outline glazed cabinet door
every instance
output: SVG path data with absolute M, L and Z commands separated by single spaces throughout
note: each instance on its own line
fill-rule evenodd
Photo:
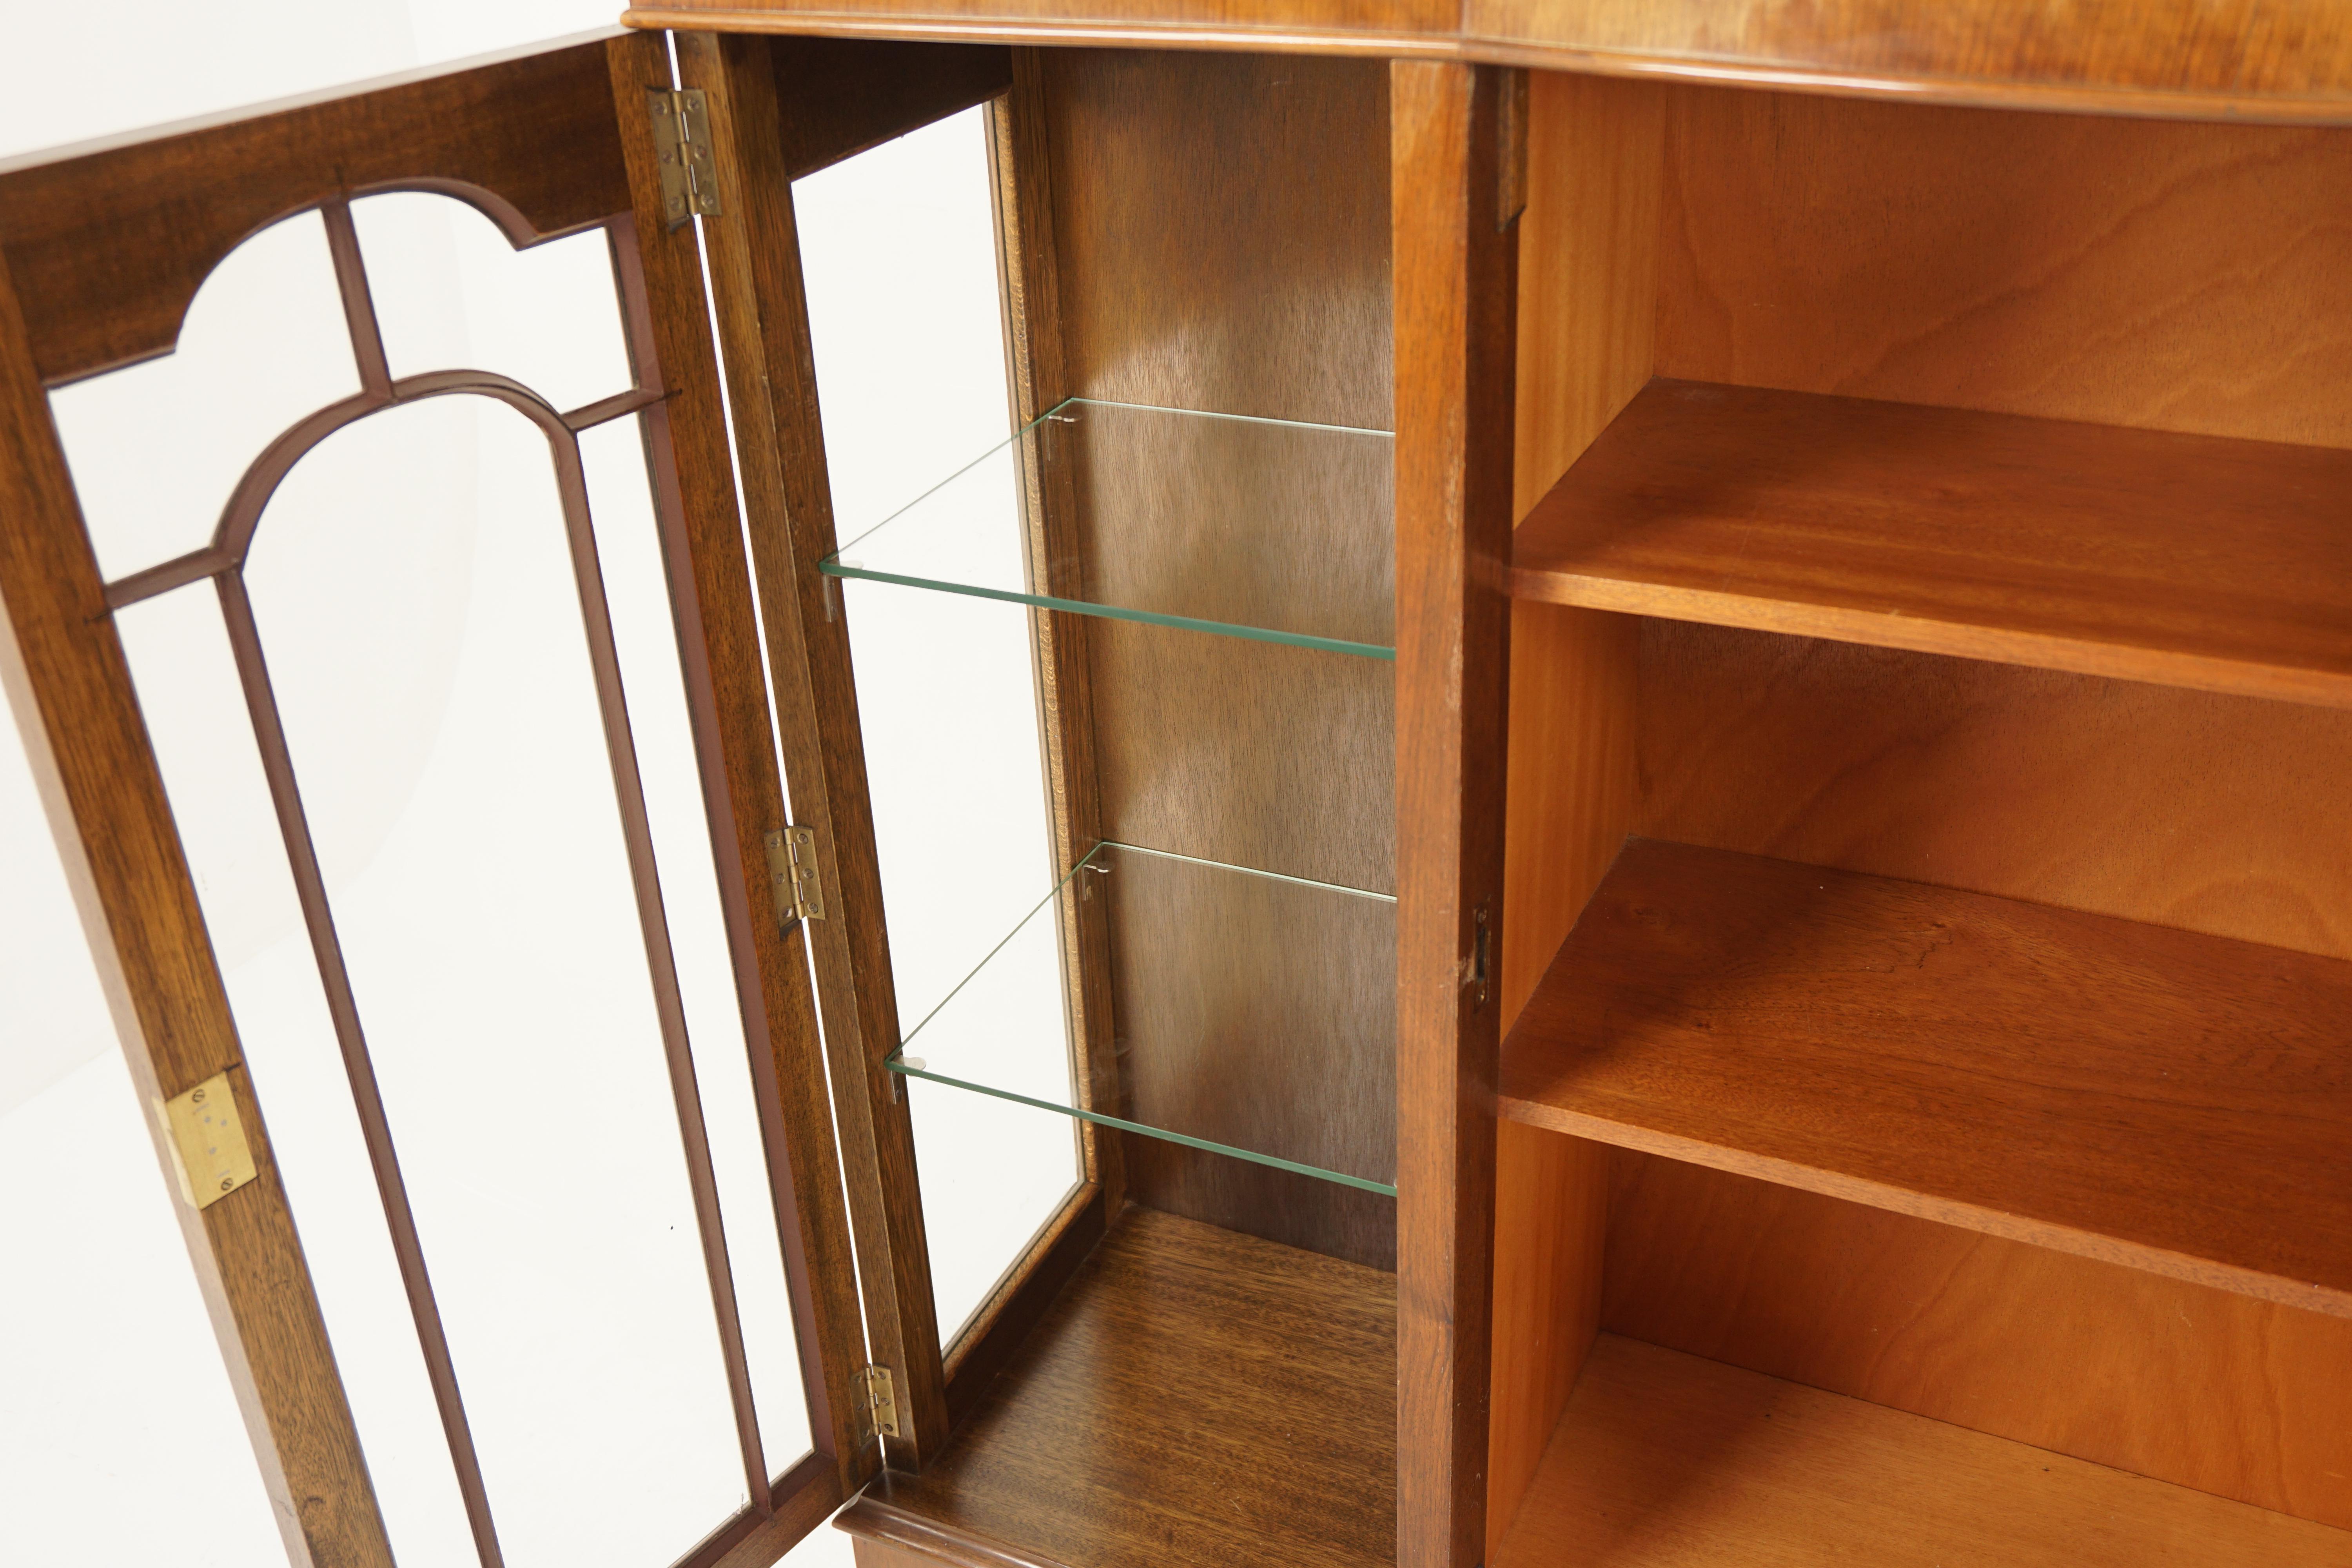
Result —
M 327 1565 L 766 1564 L 826 1516 L 878 1463 L 864 1390 L 865 1352 L 806 949 L 824 900 L 803 887 L 780 770 L 705 294 L 699 218 L 712 226 L 705 100 L 680 89 L 662 36 L 633 34 L 395 81 L 0 169 L 0 593 L 5 673 L 291 1561 Z

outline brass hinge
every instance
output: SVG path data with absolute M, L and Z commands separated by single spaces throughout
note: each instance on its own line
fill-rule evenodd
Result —
M 717 216 L 721 212 L 709 125 L 707 96 L 703 89 L 648 89 L 649 110 L 657 158 L 665 219 L 669 229 L 675 231 L 696 216 Z
M 220 1073 L 164 1103 L 163 1107 L 184 1194 L 200 1210 L 256 1178 L 257 1170 L 226 1072 Z
M 900 1431 L 895 1400 L 894 1380 L 889 1368 L 878 1364 L 863 1367 L 861 1373 L 865 1398 L 873 1435 L 898 1437 Z
M 766 834 L 763 840 L 771 879 L 772 898 L 779 928 L 787 928 L 795 921 L 824 920 L 825 909 L 817 862 L 814 829 L 804 826 L 790 826 Z

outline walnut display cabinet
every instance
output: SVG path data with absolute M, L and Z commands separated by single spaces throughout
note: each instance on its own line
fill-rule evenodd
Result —
M 215 580 L 258 713 L 269 704 L 242 565 L 271 477 L 190 553 L 121 574 L 93 554 L 44 391 L 171 349 L 195 287 L 241 238 L 292 212 L 324 214 L 362 385 L 333 420 L 459 393 L 506 400 L 564 445 L 612 418 L 640 420 L 808 1392 L 813 1452 L 782 1473 L 759 1449 L 733 1295 L 712 1262 L 750 1496 L 686 1561 L 758 1568 L 835 1510 L 864 1568 L 1555 1568 L 2352 1565 L 2352 5 L 2263 0 L 1687 2 L 707 0 L 629 12 L 630 32 L 0 171 L 0 577 L 9 677 L 136 1067 L 159 1105 L 214 1081 L 234 1091 L 253 1166 L 184 1216 L 291 1543 L 320 1565 L 393 1560 L 112 616 Z M 835 536 L 792 180 L 973 106 L 986 106 L 1013 430 L 972 468 L 1019 499 L 1008 532 L 976 551 L 951 483 L 849 543 Z M 851 589 L 985 605 L 1023 628 L 1051 842 L 1028 912 L 977 959 L 1031 948 L 1058 978 L 1055 1083 L 1001 1073 L 988 964 L 924 1019 L 898 1013 L 856 666 Z M 621 290 L 633 384 L 565 412 L 501 376 L 401 378 L 384 361 L 350 210 L 394 189 L 456 194 L 522 246 L 604 226 Z M 1019 1103 L 1075 1131 L 1082 1177 L 967 1323 L 936 1321 L 922 1187 L 991 1173 L 919 1166 L 911 1085 Z M 497 1565 L 498 1500 L 472 1450 L 352 996 L 328 983 L 484 1567 Z M 263 739 L 314 938 L 335 945 L 284 742 Z

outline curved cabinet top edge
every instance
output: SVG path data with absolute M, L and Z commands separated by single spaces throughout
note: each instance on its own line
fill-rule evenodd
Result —
M 628 26 L 847 37 L 893 40 L 1435 58 L 1580 73 L 1964 106 L 2274 124 L 2352 125 L 2352 0 L 2304 8 L 2275 0 L 1979 0 L 1947 6 L 1926 0 L 1835 0 L 1805 7 L 1774 0 L 1729 6 L 1701 0 L 1465 0 L 1460 25 L 1417 25 L 1418 0 L 1278 0 L 1256 7 L 1263 19 L 1237 20 L 1213 0 L 1167 0 L 1185 16 L 1136 16 L 1129 0 L 1001 0 L 1029 14 L 982 13 L 971 0 L 850 0 L 864 9 L 800 8 L 769 0 L 688 0 L 632 7 L 621 18 Z M 2113 24 L 2082 19 L 2086 10 L 2112 15 Z

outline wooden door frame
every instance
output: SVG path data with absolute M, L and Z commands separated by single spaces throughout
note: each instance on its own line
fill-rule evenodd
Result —
M 1443 61 L 1395 60 L 1391 68 L 1396 396 L 1399 1221 L 1399 1568 L 1471 1568 L 1484 1560 L 1499 1028 L 1510 617 L 1506 579 L 1511 541 L 1519 209 L 1524 206 L 1525 73 Z
M 228 251 L 262 227 L 310 208 L 325 210 L 369 411 L 431 390 L 389 379 L 346 214 L 352 197 L 393 189 L 438 192 L 477 205 L 519 246 L 602 226 L 611 235 L 638 391 L 550 424 L 551 435 L 632 412 L 641 420 L 760 1110 L 814 1447 L 779 1479 L 765 1473 L 740 1344 L 729 1365 L 752 1503 L 688 1554 L 690 1568 L 757 1568 L 782 1553 L 871 1473 L 856 1374 L 865 1354 L 854 1299 L 828 1287 L 852 1270 L 802 927 L 770 918 L 763 832 L 785 823 L 695 229 L 665 224 L 647 93 L 674 86 L 664 38 L 622 33 L 585 43 L 496 57 L 0 165 L 0 665 L 110 1005 L 167 1172 L 173 1168 L 161 1101 L 226 1072 L 255 1156 L 257 1178 L 200 1209 L 183 1192 L 173 1201 L 293 1562 L 391 1568 L 391 1549 L 181 845 L 111 614 L 128 582 L 102 582 L 49 407 L 47 388 L 172 351 L 196 289 Z M 446 1356 L 424 1310 L 418 1319 L 485 1565 L 499 1560 Z M 732 1309 L 707 1178 L 700 1206 L 723 1340 Z M 217 543 L 141 587 L 149 593 L 235 569 Z M 395 1164 L 377 1168 L 397 1249 L 404 1211 Z M 688 1069 L 679 1111 L 690 1151 L 698 1132 Z M 321 411 L 285 437 L 322 435 Z

